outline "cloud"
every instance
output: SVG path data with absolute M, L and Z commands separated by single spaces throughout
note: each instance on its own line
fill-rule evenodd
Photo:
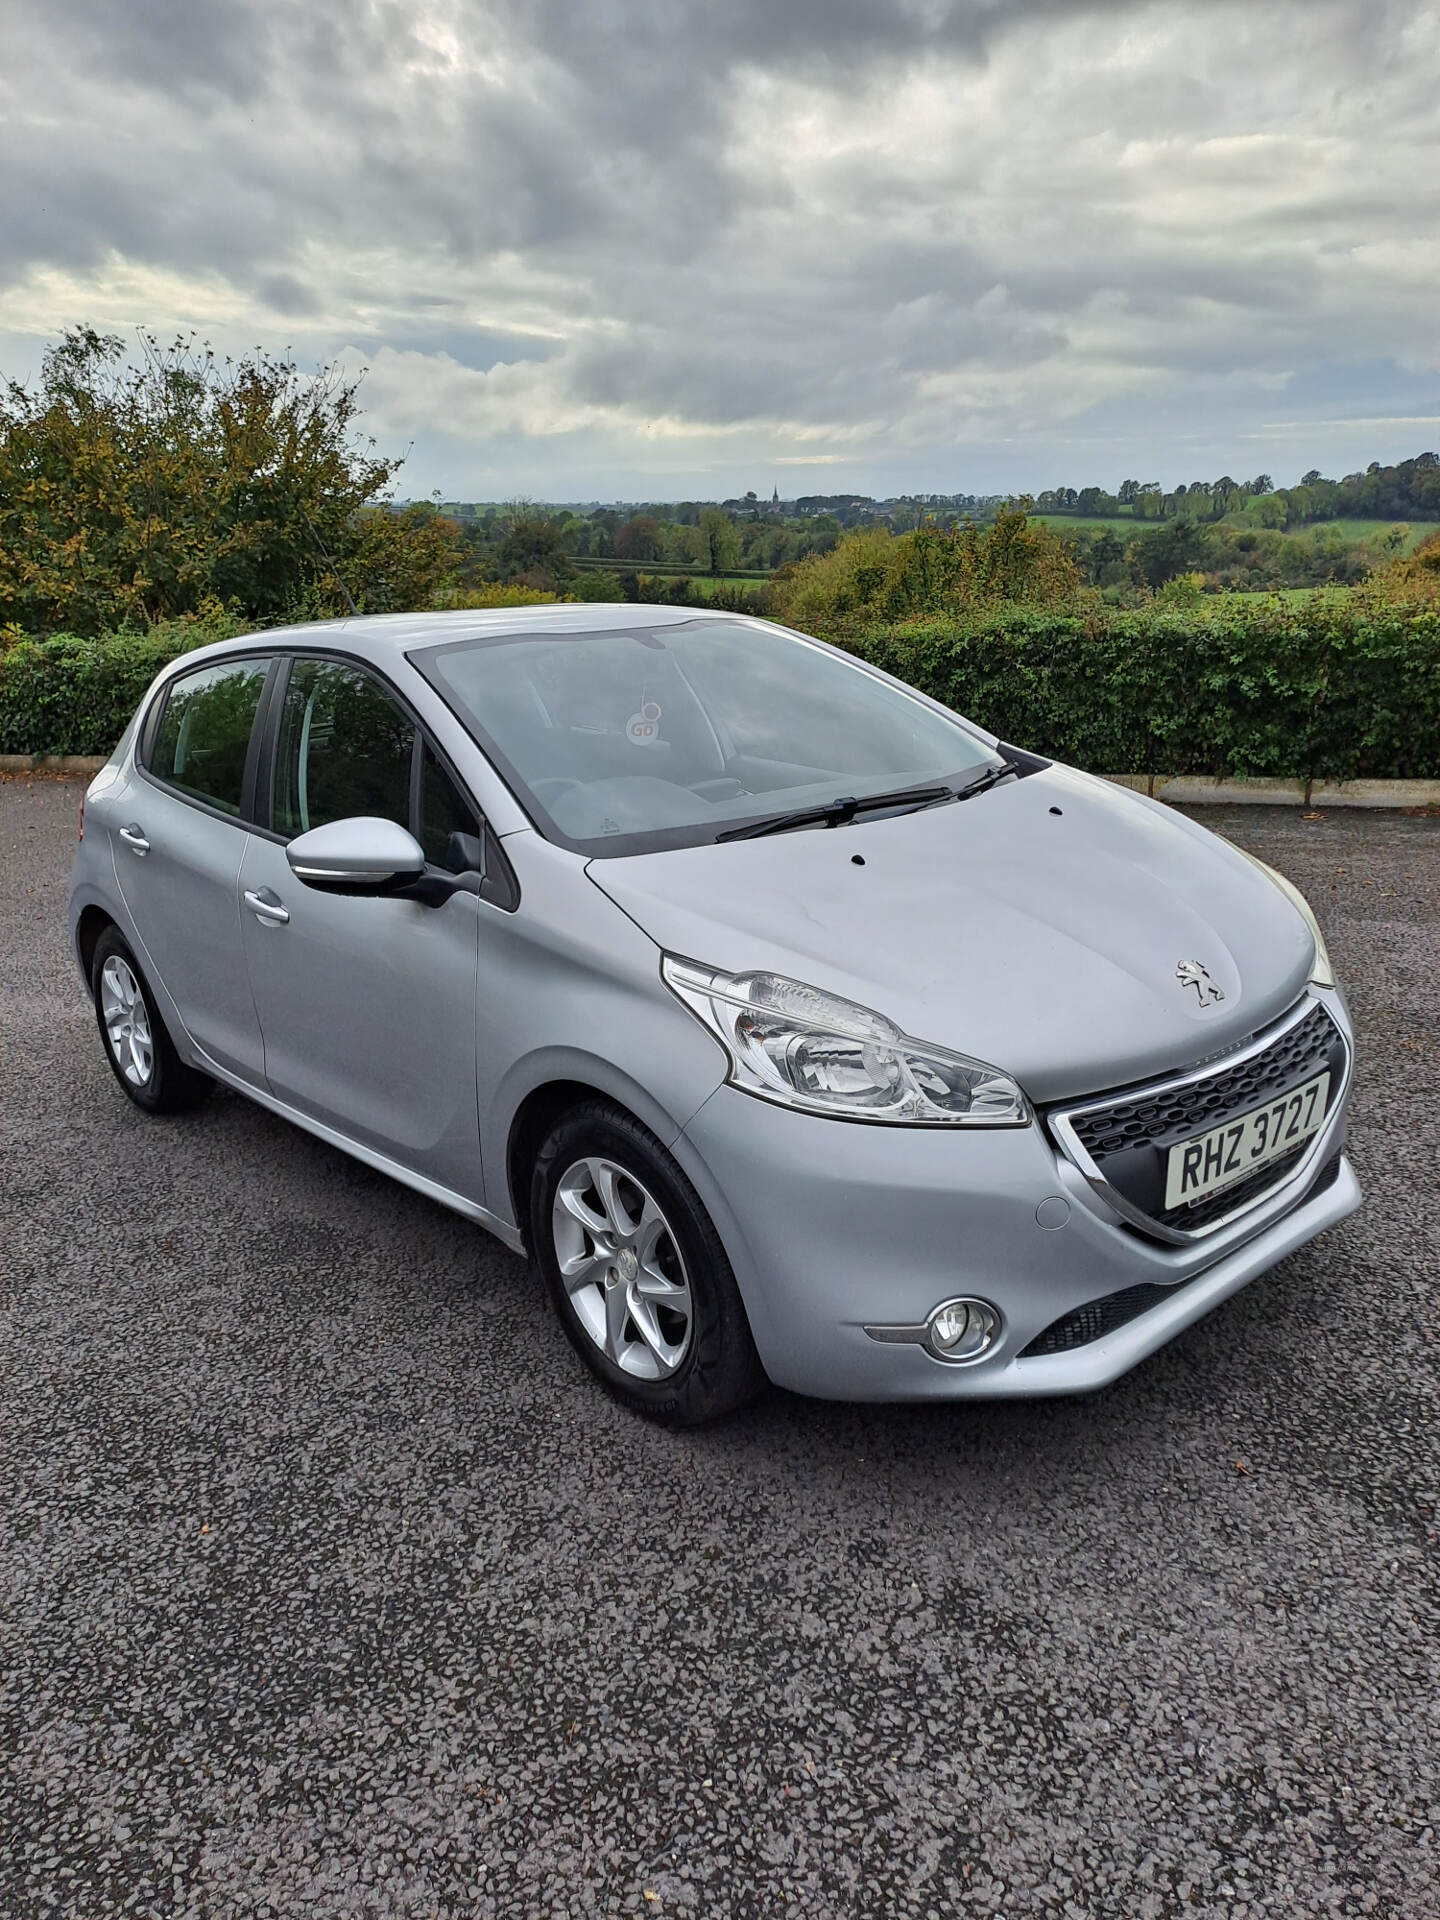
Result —
M 27 372 L 64 323 L 195 328 L 222 346 L 290 343 L 301 358 L 370 362 L 368 426 L 389 445 L 414 441 L 407 488 L 571 496 L 737 490 L 785 463 L 827 463 L 847 487 L 985 488 L 1232 467 L 1250 435 L 1291 430 L 1299 467 L 1339 450 L 1342 463 L 1402 455 L 1438 404 L 1440 352 L 1432 311 L 1440 259 L 1436 9 L 1417 0 L 1107 0 L 736 0 L 704 10 L 640 0 L 235 0 L 221 10 L 180 0 L 11 0 L 0 88 L 0 337 L 7 372 Z

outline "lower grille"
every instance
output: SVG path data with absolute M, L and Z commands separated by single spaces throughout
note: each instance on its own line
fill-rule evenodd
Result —
M 1183 1293 L 1185 1286 L 1204 1278 L 1203 1274 L 1175 1287 L 1143 1282 L 1075 1308 L 1050 1324 L 1020 1352 L 1020 1359 L 1068 1352 L 1096 1341 L 1164 1301 Z M 1316 1177 L 1308 1192 L 1316 1195 L 1335 1183 L 1340 1171 L 1341 1156 L 1337 1151 Z
M 1173 1295 L 1176 1288 L 1147 1283 L 1128 1288 L 1075 1309 L 1055 1321 L 1032 1340 L 1021 1352 L 1020 1359 L 1067 1352 L 1098 1340 Z
M 1343 1097 L 1348 1071 L 1348 1051 L 1342 1034 L 1323 1005 L 1313 1002 L 1269 1040 L 1246 1051 L 1238 1060 L 1216 1062 L 1210 1069 L 1141 1087 L 1077 1109 L 1051 1114 L 1051 1125 L 1063 1148 L 1089 1174 L 1096 1174 L 1127 1207 L 1133 1224 L 1154 1226 L 1161 1238 L 1179 1241 L 1207 1230 L 1277 1187 L 1300 1165 L 1314 1143 L 1309 1140 L 1244 1180 L 1194 1203 L 1165 1207 L 1166 1161 L 1173 1146 L 1259 1107 L 1328 1070 L 1327 1115 Z

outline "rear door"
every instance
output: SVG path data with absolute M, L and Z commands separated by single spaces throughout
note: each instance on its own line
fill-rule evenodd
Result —
M 116 804 L 120 823 L 112 838 L 117 878 L 150 971 L 173 1000 L 191 1037 L 212 1061 L 258 1086 L 264 1083 L 261 1036 L 248 978 L 239 916 L 238 887 L 257 761 L 256 734 L 272 663 L 268 657 L 243 656 L 208 664 L 170 680 L 156 715 L 147 720 L 139 765 Z
M 436 869 L 459 873 L 481 865 L 480 823 L 405 708 L 377 676 L 355 663 L 334 658 L 296 657 L 274 699 L 273 748 L 267 751 L 265 781 L 272 793 L 271 829 L 251 835 L 239 877 L 244 948 L 264 1042 L 265 1075 L 274 1094 L 308 1115 L 477 1200 L 481 1197 L 476 1087 L 477 893 L 460 890 L 437 907 L 406 899 L 341 896 L 309 888 L 292 875 L 284 851 L 289 839 L 329 821 L 362 815 L 393 819 L 416 833 Z

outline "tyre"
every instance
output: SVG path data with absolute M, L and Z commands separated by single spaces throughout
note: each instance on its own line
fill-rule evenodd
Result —
M 181 1061 L 156 1008 L 151 992 L 135 957 L 116 928 L 110 926 L 98 937 L 92 961 L 91 985 L 100 1036 L 112 1071 L 131 1101 L 148 1113 L 173 1113 L 195 1109 L 212 1092 L 213 1080 Z
M 695 1426 L 724 1417 L 755 1396 L 766 1383 L 733 1273 L 719 1236 L 685 1174 L 655 1138 L 629 1114 L 605 1101 L 577 1106 L 557 1122 L 539 1152 L 532 1175 L 530 1206 L 531 1245 L 561 1321 L 582 1359 L 618 1399 L 636 1411 L 671 1427 Z

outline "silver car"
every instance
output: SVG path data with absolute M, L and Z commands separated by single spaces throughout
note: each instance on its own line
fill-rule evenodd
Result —
M 1360 1203 L 1344 1148 L 1352 1030 L 1314 915 L 1282 876 L 1161 805 L 1011 746 L 840 650 L 758 620 L 663 607 L 563 606 L 354 619 L 268 632 L 189 654 L 161 673 L 85 801 L 70 907 L 75 950 L 120 1087 L 152 1114 L 192 1108 L 219 1081 L 477 1222 L 538 1265 L 568 1336 L 599 1378 L 633 1408 L 677 1425 L 721 1416 L 770 1380 L 809 1395 L 886 1401 L 1069 1393 L 1101 1387 Z

